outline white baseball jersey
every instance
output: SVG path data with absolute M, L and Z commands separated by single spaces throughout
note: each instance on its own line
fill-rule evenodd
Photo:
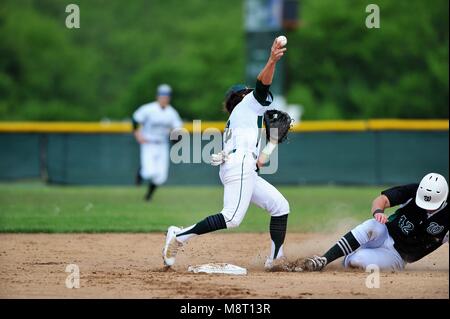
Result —
M 224 144 L 223 148 L 227 154 L 234 150 L 247 151 L 256 155 L 259 155 L 260 142 L 263 120 L 263 115 L 267 108 L 259 103 L 252 92 L 246 95 L 243 99 L 234 109 L 231 114 L 227 123 L 227 127 L 224 132 L 223 140 Z M 272 98 L 270 94 L 266 97 L 270 103 Z
M 135 121 L 142 125 L 142 133 L 144 138 L 150 142 L 160 143 L 164 142 L 168 143 L 170 131 L 174 129 L 182 127 L 182 122 L 177 111 L 170 105 L 169 105 L 164 108 L 161 107 L 158 102 L 154 102 L 145 104 L 138 108 L 133 115 Z

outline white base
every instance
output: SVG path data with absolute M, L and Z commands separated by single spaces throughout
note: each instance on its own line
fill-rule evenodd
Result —
M 234 265 L 226 263 L 210 263 L 208 264 L 199 265 L 193 266 L 189 266 L 188 269 L 189 272 L 198 273 L 219 274 L 242 275 L 246 275 L 248 271 L 244 268 Z

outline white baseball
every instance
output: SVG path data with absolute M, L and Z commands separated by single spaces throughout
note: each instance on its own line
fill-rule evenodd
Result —
M 278 42 L 280 46 L 284 47 L 287 43 L 287 39 L 286 37 L 282 35 L 283 36 L 278 36 L 277 38 L 277 42 Z

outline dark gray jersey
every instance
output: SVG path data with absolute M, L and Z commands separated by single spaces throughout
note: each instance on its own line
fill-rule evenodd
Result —
M 392 188 L 381 192 L 389 199 L 391 206 L 401 205 L 394 214 L 390 216 L 386 225 L 390 235 L 395 241 L 394 247 L 406 262 L 414 262 L 429 254 L 443 244 L 448 238 L 449 225 L 448 208 L 446 203 L 438 210 L 431 215 L 425 210 L 416 205 L 415 200 L 418 184 L 411 184 Z

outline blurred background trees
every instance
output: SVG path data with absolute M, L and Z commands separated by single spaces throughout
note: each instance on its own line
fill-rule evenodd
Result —
M 216 1 L 196 0 L 136 0 L 125 2 L 121 0 L 83 0 L 73 1 L 51 0 L 2 0 L 0 7 L 0 120 L 98 120 L 105 118 L 124 120 L 141 104 L 153 100 L 157 84 L 167 82 L 175 88 L 173 102 L 184 119 L 224 120 L 226 116 L 221 107 L 224 91 L 234 83 L 244 81 L 245 51 L 245 37 L 243 27 L 243 3 L 239 0 Z M 302 25 L 298 30 L 288 33 L 285 91 L 288 102 L 304 105 L 304 119 L 402 118 L 448 118 L 448 29 L 448 0 L 425 1 L 421 0 L 396 1 L 377 0 L 381 13 L 381 29 L 366 29 L 364 22 L 367 15 L 364 8 L 371 2 L 360 0 L 301 0 Z M 81 29 L 65 28 L 65 6 L 70 3 L 79 4 L 81 13 Z

